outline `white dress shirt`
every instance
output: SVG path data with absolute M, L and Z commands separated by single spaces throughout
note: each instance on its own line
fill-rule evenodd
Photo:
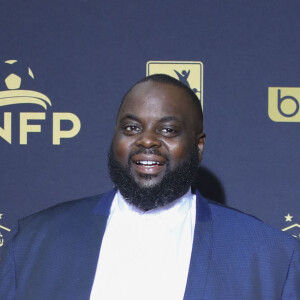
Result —
M 90 299 L 91 300 L 183 300 L 188 273 L 194 233 L 196 209 L 196 196 L 189 190 L 185 195 L 167 206 L 145 212 L 136 208 L 125 200 L 118 191 L 113 200 L 103 239 Z

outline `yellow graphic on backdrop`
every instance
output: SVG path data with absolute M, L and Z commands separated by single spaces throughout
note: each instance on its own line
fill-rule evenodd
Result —
M 0 225 L 0 246 L 1 248 L 4 244 L 4 237 L 1 230 L 3 230 L 9 232 L 12 230 L 2 225 Z M 3 214 L 0 214 L 0 219 L 2 219 Z
M 284 216 L 286 220 L 286 222 L 292 222 L 293 215 L 292 217 L 289 213 L 288 215 Z
M 8 90 L 4 91 L 0 91 L 0 106 L 3 106 L 19 104 L 36 104 L 42 106 L 46 111 L 47 107 L 47 104 L 51 106 L 51 102 L 49 98 L 45 95 L 36 91 L 26 90 L 19 90 L 20 86 L 21 88 L 22 79 L 19 75 L 12 73 L 5 78 L 5 83 Z M 34 76 L 32 71 L 28 66 L 27 73 L 33 80 Z M 7 64 L 14 64 L 18 62 L 17 60 L 8 60 L 4 62 Z
M 50 99 L 42 93 L 37 91 L 21 89 L 22 85 L 26 85 L 26 81 L 32 81 L 35 77 L 30 67 L 24 67 L 20 64 L 18 64 L 18 60 L 5 60 L 5 66 L 11 70 L 4 77 L 5 90 L 0 91 L 0 107 L 4 107 L 19 104 L 33 104 L 41 106 L 47 111 L 47 106 L 52 106 Z M 29 133 L 42 133 L 42 124 L 47 121 L 46 112 L 20 112 L 18 117 L 14 113 L 6 110 L 3 114 L 3 121 L 0 122 L 0 138 L 12 145 L 12 137 L 13 119 L 19 118 L 19 145 L 28 145 L 28 137 Z M 75 137 L 79 132 L 81 128 L 81 123 L 79 118 L 75 114 L 68 112 L 52 112 L 52 118 L 47 118 L 52 120 L 52 145 L 60 145 L 62 139 L 67 139 Z M 63 129 L 63 123 L 67 123 L 71 124 L 71 128 L 66 130 Z M 14 68 L 6 65 L 15 65 Z
M 287 87 L 268 87 L 268 114 L 270 119 L 276 122 L 300 122 L 300 109 L 299 105 L 300 95 L 300 88 L 294 87 L 293 88 Z
M 202 62 L 198 61 L 148 61 L 146 67 L 146 74 L 147 76 L 160 73 L 169 75 L 179 80 L 185 84 L 193 90 L 198 97 L 201 103 L 203 109 L 203 66 Z
M 294 223 L 282 229 L 282 231 L 285 231 L 293 236 L 293 237 L 300 238 L 300 224 L 296 223 Z M 286 222 L 292 222 L 293 216 L 289 213 L 285 216 L 284 217 Z

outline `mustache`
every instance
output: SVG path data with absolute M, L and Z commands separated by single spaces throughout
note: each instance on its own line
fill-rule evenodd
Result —
M 166 161 L 168 164 L 169 160 L 168 156 L 162 154 L 159 150 L 154 148 L 155 149 L 153 149 L 140 148 L 130 153 L 129 156 L 128 162 L 130 162 L 131 161 L 133 156 L 139 154 L 151 155 L 155 155 L 163 157 Z

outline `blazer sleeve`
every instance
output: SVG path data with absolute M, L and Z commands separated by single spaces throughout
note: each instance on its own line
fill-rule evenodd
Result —
M 300 299 L 300 246 L 299 248 L 300 243 L 298 243 L 293 253 L 288 272 L 283 291 L 282 295 L 282 299 L 285 300 Z
M 0 299 L 11 300 L 15 299 L 16 285 L 15 263 L 13 247 L 13 240 L 9 240 L 6 245 L 1 248 L 0 255 Z

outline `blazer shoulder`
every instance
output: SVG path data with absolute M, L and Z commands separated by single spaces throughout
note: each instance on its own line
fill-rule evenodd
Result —
M 69 201 L 63 202 L 37 212 L 23 218 L 18 221 L 19 226 L 18 230 L 28 227 L 33 227 L 42 226 L 43 224 L 48 225 L 52 223 L 59 222 L 65 220 L 77 219 L 77 217 L 86 215 L 93 211 L 93 210 L 101 200 L 104 194 L 100 194 L 91 196 Z

